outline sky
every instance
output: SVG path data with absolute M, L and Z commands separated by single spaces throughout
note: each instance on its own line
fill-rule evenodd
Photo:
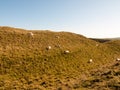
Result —
M 105 38 L 120 37 L 120 0 L 0 0 L 0 26 L 8 26 L 12 27 L 21 28 L 29 30 L 43 30 L 60 31 L 64 31 L 71 32 L 83 35 L 87 37 L 94 38 Z

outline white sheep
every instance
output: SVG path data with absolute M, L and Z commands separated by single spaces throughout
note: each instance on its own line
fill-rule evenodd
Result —
M 89 63 L 92 63 L 94 61 L 91 59 L 90 58 Z
M 65 54 L 70 53 L 70 52 L 71 51 L 68 50 L 64 51 Z
M 49 50 L 53 47 L 49 46 L 45 49 Z
M 96 44 L 96 47 L 100 45 L 98 44 Z
M 30 32 L 27 34 L 31 37 L 33 37 L 35 35 L 31 32 Z
M 59 39 L 61 37 L 57 36 L 55 37 Z
M 120 61 L 120 58 L 117 58 L 116 61 Z

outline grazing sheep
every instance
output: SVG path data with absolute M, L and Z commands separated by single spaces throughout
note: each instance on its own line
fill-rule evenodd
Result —
M 49 46 L 45 49 L 50 50 L 51 48 L 51 46 Z
M 120 58 L 117 58 L 116 61 L 120 61 Z
M 59 39 L 61 37 L 57 36 L 55 37 Z
M 31 37 L 33 37 L 35 35 L 31 32 L 30 32 L 27 34 Z
M 96 46 L 99 46 L 99 44 L 96 44 Z
M 91 58 L 88 62 L 88 63 L 92 63 L 93 61 Z
M 70 52 L 71 51 L 67 50 L 63 52 L 66 54 Z

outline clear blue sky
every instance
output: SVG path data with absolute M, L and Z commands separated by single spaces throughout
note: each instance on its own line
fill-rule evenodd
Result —
M 103 38 L 106 37 L 120 37 L 120 0 L 0 0 L 0 26 L 8 26 L 21 28 L 26 29 L 33 29 L 59 31 L 65 31 L 72 32 L 84 35 L 84 36 L 91 37 Z

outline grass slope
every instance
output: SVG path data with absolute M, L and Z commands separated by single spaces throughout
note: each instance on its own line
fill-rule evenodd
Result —
M 103 43 L 97 42 L 91 39 L 89 39 L 81 35 L 73 33 L 67 32 L 53 32 L 48 30 L 44 31 L 34 31 L 8 27 L 0 27 L 0 80 L 0 89 L 6 90 L 9 89 L 22 89 L 29 90 L 27 89 L 33 90 L 31 89 L 46 90 L 65 90 L 70 89 L 75 90 L 73 89 L 81 90 L 87 87 L 83 87 L 81 84 L 77 84 L 78 80 L 76 79 L 84 79 L 84 75 L 89 75 L 89 71 L 94 69 L 96 68 L 97 69 L 104 65 L 111 63 L 118 57 L 120 57 L 120 41 L 111 41 Z M 27 32 L 32 32 L 34 33 L 34 37 L 30 37 Z M 70 53 L 65 54 L 64 51 L 69 49 Z M 89 59 L 93 59 L 93 63 L 88 63 Z M 53 47 L 49 50 L 47 50 L 48 45 L 49 46 Z
M 91 89 L 100 90 L 120 90 L 120 63 L 119 61 L 115 61 L 111 64 L 102 66 L 101 68 L 92 70 L 91 72 L 90 70 L 90 75 L 86 78 L 88 79 L 84 79 L 84 80 L 78 83 L 84 87 Z

